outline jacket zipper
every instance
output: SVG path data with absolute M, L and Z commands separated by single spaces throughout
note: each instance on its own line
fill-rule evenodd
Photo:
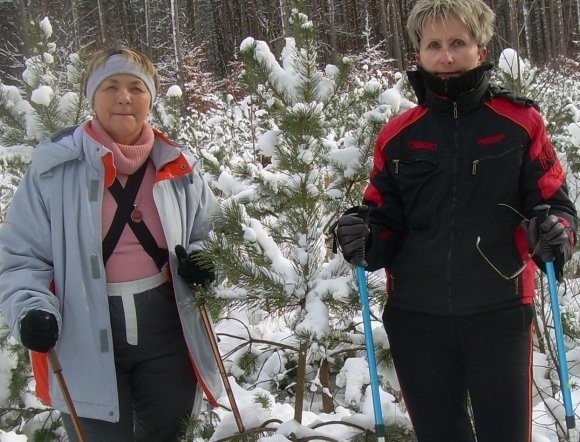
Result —
M 457 162 L 458 140 L 458 113 L 457 102 L 453 102 L 453 117 L 455 121 L 453 162 L 452 177 L 452 201 L 450 213 L 450 224 L 451 228 L 450 235 L 450 244 L 448 254 L 447 276 L 448 282 L 448 307 L 449 313 L 453 313 L 452 300 L 452 285 L 451 262 L 454 237 L 454 215 L 456 203 L 457 184 L 456 180 L 457 172 Z
M 497 158 L 501 158 L 504 156 L 509 154 L 514 150 L 519 148 L 519 146 L 517 146 L 506 151 L 497 156 L 490 156 L 475 160 L 472 163 L 472 175 L 476 175 L 477 173 L 479 164 L 484 161 L 491 159 Z

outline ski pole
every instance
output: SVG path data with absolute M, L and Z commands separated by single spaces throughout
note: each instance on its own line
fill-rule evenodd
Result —
M 245 432 L 243 423 L 228 377 L 220 354 L 218 345 L 213 330 L 210 318 L 205 305 L 199 303 L 198 307 L 202 318 L 203 323 L 209 339 L 212 352 L 216 361 L 230 404 L 239 432 L 241 433 Z M 195 290 L 193 286 L 191 286 L 192 293 L 195 295 Z M 242 440 L 246 440 L 245 436 Z
M 359 292 L 361 303 L 364 329 L 365 345 L 367 353 L 372 395 L 375 426 L 375 433 L 379 442 L 385 442 L 385 434 L 377 372 L 377 368 L 370 316 L 370 307 L 367 286 L 365 268 L 367 264 L 364 258 L 364 249 L 362 249 L 353 260 L 356 267 L 357 280 L 359 288 Z
M 549 247 L 544 249 L 546 274 L 547 275 L 554 326 L 558 360 L 558 369 L 560 384 L 562 392 L 565 411 L 565 419 L 569 440 L 574 442 L 578 441 L 575 429 L 575 417 L 571 397 L 570 384 L 564 339 L 563 329 L 558 295 L 558 291 L 553 261 L 554 257 Z M 549 205 L 543 205 L 536 208 L 538 212 L 538 227 L 548 215 Z
M 72 420 L 75 431 L 79 442 L 85 442 L 85 436 L 83 431 L 71 397 L 63 375 L 59 359 L 54 348 L 53 348 L 48 351 L 47 356 L 53 372 L 56 376 Z

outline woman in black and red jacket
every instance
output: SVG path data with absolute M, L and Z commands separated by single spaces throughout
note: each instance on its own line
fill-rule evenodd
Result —
M 531 418 L 532 328 L 535 262 L 542 262 L 540 242 L 551 245 L 558 277 L 574 246 L 577 215 L 566 188 L 566 175 L 549 140 L 542 117 L 534 103 L 518 95 L 489 84 L 490 64 L 485 62 L 486 46 L 493 33 L 494 14 L 482 0 L 420 0 L 413 9 L 407 27 L 417 50 L 418 69 L 408 74 L 418 99 L 418 106 L 391 120 L 378 135 L 370 181 L 364 193 L 363 206 L 349 210 L 339 220 L 337 234 L 345 259 L 351 261 L 363 247 L 369 271 L 385 268 L 388 276 L 388 299 L 383 318 L 403 395 L 419 441 L 474 441 L 476 433 L 478 442 L 531 441 Z M 475 430 L 471 425 L 467 405 L 468 396 L 472 407 Z

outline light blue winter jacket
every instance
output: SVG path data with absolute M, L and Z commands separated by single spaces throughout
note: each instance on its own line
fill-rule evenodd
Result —
M 15 338 L 20 340 L 19 321 L 29 310 L 40 309 L 55 314 L 59 327 L 59 339 L 55 348 L 78 416 L 116 422 L 119 418 L 119 410 L 105 274 L 102 256 L 102 204 L 105 181 L 113 180 L 112 153 L 89 135 L 84 124 L 74 128 L 65 129 L 40 145 L 34 151 L 32 161 L 15 194 L 4 225 L 0 229 L 0 309 Z M 177 259 L 173 251 L 176 244 L 188 245 L 189 250 L 199 249 L 201 241 L 211 229 L 212 214 L 219 210 L 218 202 L 195 165 L 191 167 L 177 146 L 156 132 L 151 158 L 158 170 L 153 193 L 168 246 L 170 267 L 180 318 L 200 387 L 214 406 L 221 393 L 222 383 L 200 315 L 192 300 L 191 290 L 177 273 Z M 68 411 L 54 374 L 46 374 L 45 354 L 33 353 L 38 395 L 58 410 Z M 198 387 L 197 404 L 201 395 Z

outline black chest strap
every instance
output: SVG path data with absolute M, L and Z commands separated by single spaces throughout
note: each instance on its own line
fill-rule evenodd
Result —
M 110 227 L 102 243 L 104 265 L 106 264 L 113 252 L 123 232 L 125 225 L 129 226 L 143 248 L 154 261 L 157 267 L 161 269 L 168 260 L 168 251 L 159 247 L 153 236 L 142 219 L 136 222 L 132 221 L 131 214 L 135 208 L 134 203 L 149 162 L 147 160 L 136 172 L 129 177 L 124 188 L 116 177 L 109 190 L 117 203 L 117 208 Z

